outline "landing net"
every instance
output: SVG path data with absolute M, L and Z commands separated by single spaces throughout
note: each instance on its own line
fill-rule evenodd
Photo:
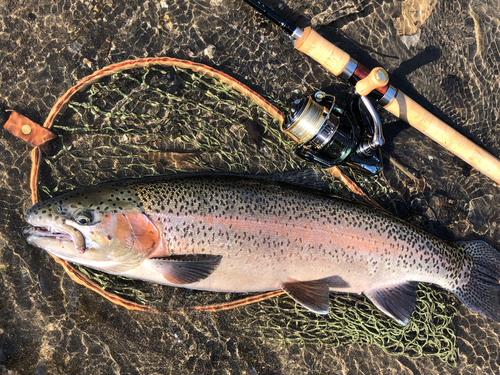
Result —
M 274 174 L 311 168 L 289 154 L 294 145 L 278 131 L 283 118 L 279 109 L 238 81 L 209 67 L 185 61 L 167 59 L 145 59 L 112 65 L 86 77 L 59 99 L 44 125 L 54 131 L 59 137 L 42 150 L 37 147 L 33 152 L 34 165 L 32 183 L 35 202 L 75 188 L 90 186 L 104 181 L 196 171 L 231 172 L 245 174 Z M 422 286 L 419 290 L 417 309 L 407 327 L 398 326 L 365 299 L 345 294 L 332 296 L 331 313 L 325 317 L 306 312 L 287 297 L 282 297 L 240 310 L 237 314 L 238 327 L 246 327 L 247 333 L 268 340 L 274 340 L 301 345 L 347 345 L 357 342 L 377 345 L 388 353 L 412 356 L 433 355 L 452 365 L 456 365 L 457 353 L 451 320 L 456 310 L 448 293 Z M 59 260 L 72 278 L 115 302 L 130 308 L 145 310 L 157 305 L 158 293 L 148 285 L 143 292 L 144 283 L 107 275 Z M 338 192 L 345 188 L 327 172 L 321 172 L 331 189 Z M 371 178 L 370 194 L 387 192 L 376 178 Z

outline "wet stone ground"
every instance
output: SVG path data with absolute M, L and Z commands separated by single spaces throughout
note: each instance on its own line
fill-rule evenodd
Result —
M 457 368 L 448 366 L 435 357 L 412 358 L 389 355 L 373 344 L 354 344 L 335 347 L 264 341 L 244 335 L 233 322 L 241 318 L 241 312 L 201 313 L 182 308 L 188 299 L 201 303 L 214 300 L 214 294 L 192 293 L 182 289 L 143 286 L 162 296 L 164 313 L 156 314 L 126 311 L 76 283 L 44 252 L 27 245 L 21 233 L 24 210 L 30 205 L 29 176 L 31 147 L 0 128 L 0 286 L 0 374 L 376 374 L 495 374 L 500 373 L 499 324 L 473 314 L 459 304 L 454 324 L 459 356 Z M 205 63 L 242 81 L 258 93 L 279 102 L 286 102 L 297 92 L 307 92 L 307 83 L 341 97 L 348 87 L 292 47 L 280 30 L 239 0 L 89 1 L 0 1 L 0 124 L 5 123 L 12 109 L 42 124 L 58 97 L 79 80 L 99 68 L 128 59 L 150 56 L 168 56 Z M 500 5 L 495 1 L 466 0 L 441 0 L 416 36 L 399 36 L 393 21 L 401 15 L 402 2 L 385 0 L 297 1 L 269 1 L 265 3 L 302 28 L 310 24 L 318 31 L 367 67 L 383 66 L 390 72 L 392 84 L 495 155 L 500 155 L 499 105 L 500 33 Z M 430 231 L 449 239 L 482 239 L 500 249 L 498 186 L 399 120 L 385 113 L 384 179 L 390 200 L 379 197 L 383 206 L 406 218 L 422 223 Z

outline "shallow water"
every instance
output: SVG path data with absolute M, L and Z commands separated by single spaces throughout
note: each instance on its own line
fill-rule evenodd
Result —
M 448 366 L 435 357 L 412 358 L 388 355 L 375 345 L 356 343 L 337 347 L 306 345 L 254 338 L 233 322 L 244 319 L 245 311 L 228 311 L 215 314 L 194 312 L 183 308 L 188 304 L 224 301 L 224 296 L 180 289 L 145 286 L 162 299 L 164 314 L 130 312 L 114 305 L 89 290 L 74 283 L 46 253 L 27 245 L 21 235 L 22 214 L 30 204 L 28 180 L 31 166 L 28 147 L 2 128 L 0 140 L 0 205 L 5 213 L 0 219 L 0 275 L 2 290 L 0 297 L 0 374 L 86 374 L 103 373 L 160 374 L 257 374 L 444 374 L 499 374 L 499 324 L 473 314 L 458 303 L 454 326 L 459 356 L 457 368 Z M 134 57 L 169 56 L 201 62 L 214 67 L 242 81 L 262 95 L 284 102 L 310 84 L 341 97 L 347 86 L 295 50 L 278 29 L 255 13 L 250 7 L 237 0 L 137 2 L 89 1 L 28 1 L 12 2 L 0 0 L 3 12 L 0 18 L 0 124 L 5 122 L 12 108 L 41 124 L 58 97 L 82 77 L 105 65 Z M 401 3 L 392 1 L 352 1 L 320 2 L 302 0 L 298 2 L 267 1 L 268 5 L 301 27 L 310 25 L 368 67 L 383 66 L 391 73 L 391 83 L 494 154 L 500 155 L 498 120 L 499 29 L 500 7 L 496 2 L 441 0 L 418 34 L 407 40 L 398 35 L 393 20 L 399 16 Z M 400 121 L 384 114 L 386 141 L 384 171 L 392 204 L 381 202 L 399 214 L 424 223 L 430 231 L 451 239 L 481 238 L 500 249 L 498 189 L 495 184 Z

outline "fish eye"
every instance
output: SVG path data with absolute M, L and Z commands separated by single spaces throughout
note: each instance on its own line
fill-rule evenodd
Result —
M 74 214 L 74 218 L 75 222 L 81 225 L 88 225 L 92 224 L 93 220 L 93 214 L 91 210 L 87 208 L 81 208 L 77 210 L 76 210 Z

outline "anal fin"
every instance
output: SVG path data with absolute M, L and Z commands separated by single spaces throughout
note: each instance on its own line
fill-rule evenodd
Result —
M 364 294 L 373 302 L 376 307 L 399 323 L 403 325 L 407 324 L 414 309 L 416 302 L 416 288 L 419 282 L 415 281 L 408 281 L 400 284 L 395 284 L 379 287 L 364 291 Z
M 287 282 L 282 284 L 282 289 L 293 299 L 298 303 L 310 310 L 318 314 L 328 314 L 329 310 L 329 286 L 326 279 L 319 279 L 319 280 Z
M 187 255 L 185 256 L 174 256 L 159 258 L 152 258 L 147 260 L 150 269 L 160 272 L 167 281 L 174 284 L 189 284 L 197 282 L 206 278 L 219 266 L 222 256 L 214 255 Z

